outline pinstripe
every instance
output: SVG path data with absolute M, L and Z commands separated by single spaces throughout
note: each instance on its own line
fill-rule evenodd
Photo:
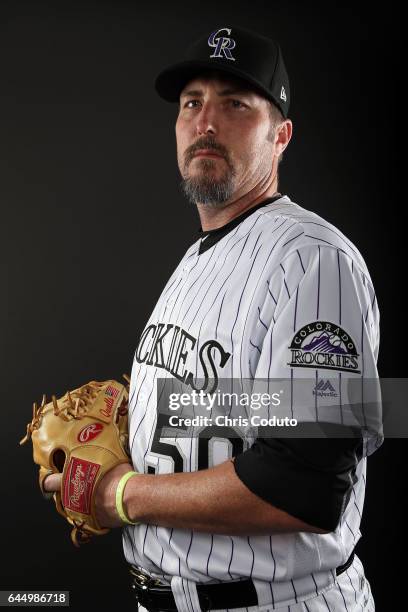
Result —
M 339 372 L 339 403 L 341 420 L 341 424 L 344 424 L 343 403 L 342 402 L 342 372 Z
M 193 471 L 194 470 L 194 466 L 193 459 L 194 459 L 193 454 L 193 439 L 191 439 L 190 442 L 189 461 L 188 469 L 189 471 Z
M 283 279 L 284 285 L 286 289 L 288 295 L 288 299 L 290 299 L 290 293 L 286 282 L 285 273 L 286 275 L 285 270 L 282 264 L 280 264 L 280 266 L 283 271 L 284 275 Z
M 143 540 L 143 544 L 142 551 L 143 555 L 145 555 L 145 545 L 148 531 L 149 527 L 149 525 L 147 525 L 146 528 Z
M 331 610 L 328 604 L 325 596 L 323 592 L 322 595 L 322 597 L 324 601 L 328 611 L 331 612 Z
M 260 350 L 259 346 L 255 345 L 251 340 L 249 341 L 251 345 L 252 346 L 258 350 L 256 351 L 260 352 L 258 353 L 261 354 L 261 350 Z
M 357 503 L 355 489 L 353 485 L 352 490 L 352 492 L 354 496 L 354 505 L 356 508 L 358 514 L 361 520 L 362 516 L 362 513 L 359 508 Z
M 291 368 L 291 376 L 290 395 L 290 404 L 291 418 L 295 417 L 294 416 L 293 403 L 293 381 L 294 379 L 293 368 Z
M 270 551 L 273 563 L 273 570 L 272 581 L 276 580 L 275 579 L 276 569 L 276 561 L 273 552 L 273 547 L 272 538 L 270 535 L 269 537 Z M 270 585 L 271 589 L 272 597 L 272 602 L 274 605 L 274 601 L 272 585 Z
M 299 259 L 303 272 L 304 273 L 306 272 L 305 268 L 303 264 L 302 259 L 300 254 L 299 249 L 296 249 L 296 251 L 298 255 Z
M 296 605 L 298 603 L 298 599 L 296 590 L 293 579 L 290 580 L 294 593 Z
M 179 278 L 177 283 L 175 287 L 174 287 L 172 291 L 167 298 L 165 302 L 166 307 L 170 299 L 172 299 L 172 297 L 177 289 L 181 284 L 182 282 L 182 278 Z
M 220 320 L 222 310 L 224 302 L 224 300 L 227 292 L 226 290 L 223 296 L 219 310 L 218 317 L 215 329 L 215 337 L 217 340 L 218 336 L 218 327 Z
M 269 285 L 269 281 L 267 279 L 268 291 L 269 295 L 271 296 L 275 304 L 276 305 L 277 305 L 277 301 L 273 295 L 270 289 Z
M 242 298 L 252 270 L 256 260 L 256 256 L 257 256 L 259 252 L 259 248 L 252 264 L 249 272 L 246 279 L 243 290 L 242 289 L 241 294 L 239 300 L 234 322 L 232 326 L 230 335 L 231 345 L 231 368 L 233 367 L 234 347 L 233 334 L 238 317 L 240 309 Z
M 231 543 L 231 551 L 230 558 L 228 563 L 228 567 L 227 571 L 232 580 L 233 579 L 232 575 L 230 571 L 231 566 L 233 557 L 234 549 L 234 541 L 232 537 L 230 537 Z
M 162 572 L 163 572 L 163 561 L 164 553 L 164 549 L 162 546 L 162 552 L 160 561 L 159 566 Z M 157 527 L 156 529 L 156 535 L 157 533 Z
M 315 586 L 316 596 L 318 595 L 318 588 L 313 572 L 311 572 L 311 575 Z
M 268 328 L 266 324 L 262 321 L 260 314 L 260 308 L 258 305 L 258 319 L 265 329 L 268 330 Z
M 298 239 L 300 236 L 304 234 L 304 231 L 301 231 L 299 234 L 293 237 L 283 244 L 282 247 L 284 247 L 288 244 L 294 240 Z
M 130 528 L 127 528 L 123 530 L 123 537 L 126 542 L 130 545 L 130 548 L 132 552 L 133 559 L 133 563 L 137 566 L 138 562 L 136 559 L 136 551 L 133 540 L 132 539 L 129 533 Z
M 254 563 L 255 563 L 255 554 L 250 542 L 250 537 L 247 538 L 249 548 L 251 549 L 252 559 L 251 569 L 250 570 L 249 577 L 252 579 Z
M 365 320 L 364 318 L 366 324 L 368 317 L 370 309 L 370 306 L 368 306 L 366 311 Z
M 192 542 L 193 544 L 194 533 L 195 532 L 191 531 L 190 540 L 190 545 L 189 543 L 188 548 L 186 556 L 186 564 L 188 568 L 188 556 L 190 553 Z
M 154 419 L 154 425 L 151 429 L 149 436 L 149 442 L 144 454 L 144 461 L 149 450 L 151 448 L 152 440 L 153 439 L 157 421 L 157 415 L 158 414 L 154 413 L 155 418 Z M 152 385 L 152 388 L 147 401 L 147 406 L 149 406 L 150 400 L 152 396 L 153 394 L 154 396 L 154 385 Z M 156 369 L 154 376 L 153 382 L 155 382 L 158 374 L 158 372 Z M 131 448 L 133 448 L 133 444 L 135 440 L 137 431 L 134 435 L 133 438 Z M 164 386 L 163 385 L 161 392 L 159 399 L 160 399 L 164 390 Z M 143 416 L 143 419 L 147 411 L 147 409 L 145 413 Z
M 318 282 L 317 301 L 317 305 L 316 318 L 319 319 L 320 299 L 320 268 L 321 264 L 320 257 L 320 246 L 318 246 Z
M 361 349 L 361 405 L 364 423 L 364 428 L 367 429 L 367 421 L 365 412 L 364 397 L 364 316 L 362 313 L 361 320 L 361 337 L 360 341 Z
M 338 249 L 337 250 L 338 271 L 338 281 L 339 291 L 338 289 L 339 297 L 339 323 L 341 326 L 342 320 L 342 306 L 341 301 L 342 303 L 341 286 L 341 276 L 340 257 L 340 253 Z
M 354 586 L 348 570 L 346 570 L 345 574 L 346 574 L 348 578 L 352 588 L 354 592 L 355 603 L 357 603 L 357 594 L 356 590 Z
M 345 520 L 346 525 L 350 532 L 353 538 L 353 539 L 354 545 L 356 541 L 356 537 L 347 520 Z
M 344 605 L 346 612 L 348 612 L 348 609 L 344 595 L 340 585 L 339 582 L 336 582 L 336 585 L 341 594 L 344 604 Z
M 210 562 L 211 555 L 213 548 L 214 542 L 214 538 L 213 534 L 210 534 L 211 538 L 211 546 L 207 559 L 206 570 L 206 574 L 209 575 L 209 560 Z
M 258 236 L 251 252 L 250 257 L 251 259 L 252 257 L 254 252 L 257 245 L 262 234 L 262 230 L 258 235 Z
M 299 285 L 296 289 L 296 298 L 295 303 L 294 316 L 293 331 L 295 334 L 296 330 L 296 321 L 297 313 L 298 299 Z
M 136 386 L 135 386 L 131 395 L 130 400 L 130 405 L 136 406 L 137 402 L 137 398 L 135 402 L 133 401 L 136 390 Z M 136 397 L 138 398 L 141 389 L 144 381 L 145 381 L 147 374 L 147 372 L 145 372 L 143 377 L 142 382 L 140 386 Z M 134 407 L 133 407 L 130 412 L 130 416 L 134 415 L 133 414 Z M 139 372 L 140 370 L 142 368 L 139 368 Z

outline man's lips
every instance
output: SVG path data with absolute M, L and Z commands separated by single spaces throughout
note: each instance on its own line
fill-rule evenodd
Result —
M 212 157 L 216 157 L 221 158 L 222 156 L 214 151 L 215 150 L 201 149 L 203 150 L 198 150 L 194 155 L 194 157 L 201 156 Z

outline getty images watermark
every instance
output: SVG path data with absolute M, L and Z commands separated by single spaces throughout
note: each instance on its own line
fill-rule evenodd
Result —
M 215 379 L 207 378 L 179 380 L 175 377 L 157 378 L 153 387 L 143 383 L 137 393 L 141 403 L 147 401 L 157 405 L 156 439 L 177 438 L 241 439 L 285 437 L 304 438 L 324 437 L 337 438 L 362 436 L 374 445 L 385 435 L 396 437 L 408 437 L 408 411 L 405 406 L 408 395 L 408 380 L 395 380 L 366 379 L 359 376 L 347 376 L 334 372 L 329 374 L 302 376 L 274 379 Z
M 170 411 L 179 411 L 178 414 L 173 414 L 168 417 L 168 426 L 177 428 L 194 427 L 209 427 L 214 425 L 224 427 L 296 427 L 298 423 L 297 419 L 286 416 L 279 418 L 275 414 L 269 417 L 258 414 L 247 414 L 247 410 L 258 411 L 264 408 L 276 407 L 280 406 L 283 390 L 272 393 L 222 392 L 218 389 L 215 393 L 208 393 L 203 391 L 175 392 L 168 394 L 168 407 Z M 179 413 L 188 407 L 198 409 L 199 414 L 192 416 L 183 416 Z M 216 409 L 228 410 L 228 414 L 224 413 L 215 415 L 200 414 L 200 409 L 211 413 Z M 246 410 L 246 415 L 231 416 L 231 412 L 236 412 L 237 408 Z

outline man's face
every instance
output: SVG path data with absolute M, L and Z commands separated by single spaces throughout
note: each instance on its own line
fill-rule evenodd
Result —
M 183 189 L 190 201 L 211 206 L 220 206 L 233 197 L 239 197 L 263 182 L 271 173 L 274 148 L 274 141 L 268 101 L 251 89 L 241 80 L 232 78 L 225 78 L 218 73 L 202 74 L 188 82 L 180 96 L 180 107 L 176 125 L 177 154 Z

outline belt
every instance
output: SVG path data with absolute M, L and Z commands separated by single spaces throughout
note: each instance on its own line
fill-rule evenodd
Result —
M 256 589 L 251 579 L 211 584 L 196 584 L 198 597 L 202 611 L 207 611 L 213 609 L 229 609 L 258 606 L 258 599 Z M 175 600 L 170 586 L 160 584 L 160 582 L 141 572 L 132 565 L 130 571 L 132 578 L 132 588 L 137 601 L 150 612 L 160 611 L 169 612 L 177 612 Z M 349 559 L 335 570 L 337 576 L 346 571 L 354 560 L 354 550 Z

